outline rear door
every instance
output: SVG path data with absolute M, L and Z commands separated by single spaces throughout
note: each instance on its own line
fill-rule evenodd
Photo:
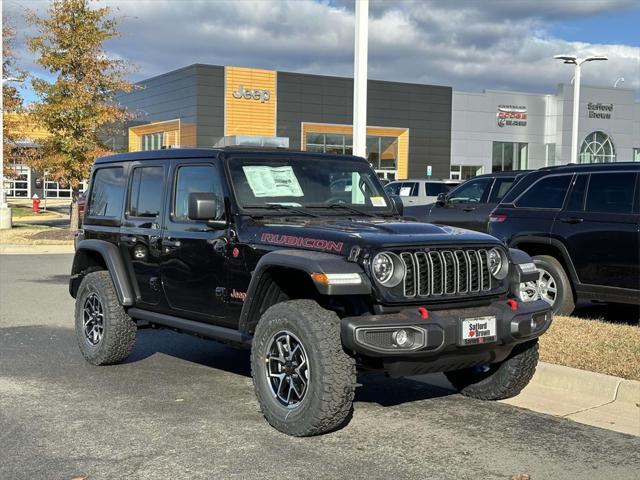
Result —
M 215 159 L 175 160 L 172 164 L 171 179 L 165 218 L 166 226 L 162 240 L 162 283 L 169 307 L 175 315 L 195 319 L 226 326 L 230 323 L 227 318 L 226 263 L 228 248 L 227 229 L 213 229 L 208 227 L 206 222 L 188 219 L 188 199 L 190 193 L 214 193 L 218 201 L 218 212 L 220 220 L 224 215 L 224 197 L 221 172 Z
M 126 208 L 123 222 L 120 231 L 119 246 L 132 276 L 135 281 L 136 295 L 143 306 L 157 306 L 163 302 L 160 275 L 160 268 L 163 204 L 168 165 L 167 161 L 163 162 L 144 161 L 133 163 L 129 171 L 128 191 Z
M 553 227 L 553 236 L 564 240 L 575 268 L 580 283 L 594 285 L 640 290 L 640 243 L 638 231 L 639 217 L 637 209 L 634 205 L 634 199 L 638 194 L 638 173 L 630 171 L 621 172 L 599 172 L 577 175 L 571 196 L 564 210 L 558 214 Z
M 484 224 L 476 217 L 476 211 L 480 206 L 487 201 L 490 190 L 495 177 L 483 177 L 470 180 L 461 185 L 449 193 L 447 202 L 443 205 L 435 204 L 431 210 L 429 218 L 429 222 L 482 231 L 486 231 L 486 220 Z

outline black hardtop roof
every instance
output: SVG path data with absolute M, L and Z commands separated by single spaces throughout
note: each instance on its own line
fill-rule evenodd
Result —
M 626 169 L 624 170 L 640 170 L 640 162 L 611 162 L 609 163 L 577 164 L 573 164 L 571 163 L 563 165 L 544 167 L 538 170 L 542 172 L 550 172 L 554 173 L 561 172 L 599 171 L 614 170 Z
M 227 147 L 223 148 L 213 148 L 204 147 L 200 148 L 178 148 L 154 150 L 131 152 L 112 155 L 101 157 L 96 159 L 95 164 L 102 164 L 106 163 L 178 159 L 199 158 L 214 158 L 220 153 L 231 153 L 239 155 L 253 155 L 258 154 L 267 158 L 287 157 L 293 154 L 297 156 L 310 157 L 339 158 L 367 162 L 364 158 L 355 156 L 347 155 L 328 154 L 284 149 L 252 148 Z

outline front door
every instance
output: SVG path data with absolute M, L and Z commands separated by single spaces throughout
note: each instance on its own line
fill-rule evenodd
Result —
M 154 163 L 145 161 L 132 164 L 129 175 L 127 204 L 124 221 L 120 231 L 119 246 L 127 263 L 131 275 L 135 280 L 134 287 L 136 291 L 137 302 L 149 306 L 158 306 L 162 301 L 162 291 L 160 279 L 160 268 L 163 204 L 167 167 L 166 163 Z
M 205 221 L 196 221 L 188 218 L 188 201 L 190 193 L 213 193 L 217 196 L 219 220 L 224 216 L 224 192 L 218 165 L 212 158 L 203 161 L 185 160 L 174 160 L 171 176 L 171 193 L 166 216 L 166 227 L 162 241 L 163 256 L 162 265 L 162 282 L 169 307 L 175 315 L 227 326 L 231 325 L 227 312 L 229 293 L 226 288 L 226 261 L 229 248 L 227 233 L 228 229 L 211 229 Z
M 585 174 L 576 176 L 571 195 L 564 210 L 557 215 L 553 227 L 553 236 L 565 240 L 580 283 L 637 290 L 640 289 L 640 242 L 638 230 L 639 217 L 637 206 L 634 212 L 634 197 L 637 186 L 637 174 L 633 172 L 594 172 L 589 175 Z
M 455 189 L 447 196 L 447 202 L 443 205 L 435 204 L 431 210 L 429 218 L 429 223 L 434 223 L 482 231 L 486 231 L 486 223 L 488 215 L 484 216 L 485 219 L 483 223 L 478 217 L 483 216 L 482 207 L 485 206 L 493 179 L 493 177 L 484 177 L 470 180 Z

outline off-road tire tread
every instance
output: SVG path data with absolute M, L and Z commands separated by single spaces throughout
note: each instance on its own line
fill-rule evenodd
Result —
M 508 358 L 501 363 L 498 368 L 489 375 L 481 379 L 469 369 L 445 372 L 446 376 L 452 385 L 464 395 L 470 397 L 483 400 L 500 400 L 513 397 L 520 393 L 525 386 L 529 383 L 535 372 L 539 356 L 538 339 L 516 345 Z
M 300 437 L 317 435 L 338 429 L 350 418 L 357 380 L 355 360 L 343 351 L 340 334 L 340 318 L 333 312 L 322 308 L 314 300 L 292 300 L 273 305 L 263 314 L 256 328 L 254 339 L 254 346 L 257 342 L 258 351 L 262 351 L 263 344 L 270 338 L 271 332 L 265 333 L 271 320 L 287 314 L 294 314 L 304 322 L 304 327 L 316 341 L 313 345 L 304 345 L 307 350 L 311 348 L 321 353 L 324 367 L 320 388 L 315 391 L 319 394 L 320 407 L 311 412 L 310 417 L 301 422 L 295 423 L 282 421 L 272 415 L 268 415 L 266 409 L 262 409 L 269 423 L 277 429 L 290 435 Z M 252 348 L 251 361 L 252 375 L 257 398 L 262 407 L 268 398 L 264 398 L 271 393 L 263 390 L 256 381 L 256 376 L 262 374 L 258 369 L 256 362 L 259 361 L 255 356 Z M 311 382 L 318 382 L 318 376 L 311 371 Z
M 120 303 L 109 271 L 101 270 L 85 275 L 78 290 L 75 313 L 76 317 L 76 337 L 81 351 L 86 360 L 93 365 L 108 365 L 120 363 L 128 357 L 134 346 L 137 328 L 135 322 L 129 317 Z M 95 350 L 87 346 L 82 331 L 82 319 L 83 297 L 84 290 L 90 285 L 99 292 L 105 314 L 105 333 L 101 342 Z

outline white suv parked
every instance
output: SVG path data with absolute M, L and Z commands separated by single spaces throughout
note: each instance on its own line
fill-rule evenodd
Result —
M 457 180 L 440 180 L 418 179 L 407 179 L 409 180 L 395 181 L 390 183 L 385 186 L 387 194 L 400 196 L 404 205 L 409 206 L 425 205 L 433 203 L 437 200 L 437 196 L 441 193 L 446 193 L 461 182 Z

